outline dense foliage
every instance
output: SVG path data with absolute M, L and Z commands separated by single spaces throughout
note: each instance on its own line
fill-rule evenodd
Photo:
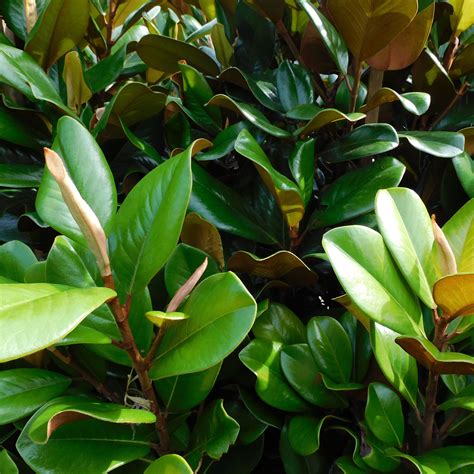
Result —
M 198 0 L 1 0 L 0 5 L 0 385 L 0 473 L 96 474 L 111 471 L 133 473 L 368 473 L 372 472 L 469 473 L 474 471 L 474 163 L 474 25 L 474 0 Z

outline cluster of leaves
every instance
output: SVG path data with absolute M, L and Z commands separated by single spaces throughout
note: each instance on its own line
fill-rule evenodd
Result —
M 474 75 L 474 2 L 470 0 L 320 0 L 3 0 L 0 4 L 0 240 L 0 440 L 0 472 L 89 473 L 110 472 L 285 472 L 289 474 L 328 472 L 473 472 L 474 454 L 469 438 L 474 430 L 473 354 L 474 318 L 474 116 L 472 82 Z

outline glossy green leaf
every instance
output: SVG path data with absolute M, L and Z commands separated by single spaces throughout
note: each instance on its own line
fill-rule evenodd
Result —
M 346 221 L 367 213 L 374 209 L 375 196 L 379 189 L 395 186 L 401 181 L 405 171 L 405 166 L 393 157 L 381 157 L 368 166 L 348 172 L 333 182 L 321 196 L 321 204 L 325 207 L 320 210 L 316 210 L 311 217 L 309 224 L 310 228 L 320 228 Z
M 168 261 L 165 267 L 165 280 L 166 288 L 170 297 L 174 296 L 179 289 L 191 276 L 194 272 L 203 262 L 208 257 L 208 265 L 201 279 L 203 280 L 209 276 L 219 272 L 219 269 L 215 261 L 204 252 L 188 245 L 181 243 L 175 248 Z
M 183 412 L 191 409 L 198 405 L 205 400 L 214 385 L 220 370 L 222 364 L 220 363 L 203 371 L 166 378 L 161 379 L 154 382 L 155 388 L 167 411 L 174 413 L 177 412 Z
M 159 347 L 149 375 L 154 379 L 160 379 L 165 377 L 202 371 L 215 365 L 232 352 L 242 341 L 250 330 L 255 319 L 256 305 L 254 299 L 232 272 L 213 275 L 197 286 L 181 309 L 190 318 L 167 329 Z M 221 334 L 227 334 L 224 339 Z M 213 350 L 209 351 L 210 346 Z
M 2 300 L 0 304 L 0 331 L 3 335 L 4 341 L 0 350 L 0 360 L 4 362 L 9 360 L 16 359 L 43 349 L 59 341 L 76 327 L 84 318 L 107 300 L 114 296 L 115 292 L 106 288 L 93 288 L 79 289 L 62 286 L 46 284 L 4 284 L 2 288 Z
M 189 465 L 186 460 L 177 454 L 168 454 L 163 456 L 151 463 L 149 467 L 145 470 L 144 474 L 193 474 L 193 471 Z
M 241 400 L 227 400 L 224 405 L 227 412 L 240 426 L 240 429 L 238 438 L 238 442 L 244 446 L 248 446 L 261 437 L 268 427 L 268 425 L 255 417 Z
M 271 303 L 265 311 L 258 317 L 253 326 L 252 331 L 256 338 L 288 344 L 296 344 L 306 342 L 306 329 L 302 322 L 290 309 L 283 305 L 276 303 Z
M 149 173 L 133 188 L 121 206 L 114 223 L 110 238 L 110 249 L 112 265 L 118 277 L 121 297 L 143 290 L 150 280 L 163 266 L 177 243 L 188 204 L 191 191 L 191 146 L 186 151 L 162 164 Z M 179 196 L 174 192 L 179 188 Z
M 474 374 L 474 357 L 469 356 L 461 353 L 453 352 L 440 352 L 429 340 L 422 337 L 404 336 L 396 337 L 396 342 L 407 352 L 411 355 L 422 365 L 429 370 L 438 374 Z
M 11 458 L 8 452 L 4 449 L 3 449 L 1 450 L 0 451 L 0 469 L 3 474 L 18 474 L 19 472 L 17 467 L 14 462 Z
M 47 259 L 45 272 L 48 283 L 67 285 L 78 288 L 86 288 L 95 287 L 101 284 L 101 279 L 99 271 L 93 255 L 87 248 L 63 236 L 58 236 L 55 240 L 51 248 Z M 103 305 L 88 316 L 81 324 L 101 332 L 106 335 L 112 338 L 119 339 L 120 335 L 115 320 L 111 311 L 106 305 Z
M 58 121 L 56 137 L 52 147 L 61 157 L 73 181 L 81 195 L 95 213 L 106 232 L 110 229 L 111 223 L 116 211 L 117 201 L 114 179 L 106 160 L 100 148 L 88 131 L 77 121 L 68 117 L 64 117 Z M 57 231 L 83 244 L 87 244 L 86 240 L 64 201 L 59 187 L 49 171 L 45 169 L 36 201 L 36 209 L 41 218 Z M 101 192 L 97 192 L 99 188 Z
M 407 27 L 416 15 L 418 10 L 417 0 L 381 0 L 377 2 L 366 2 L 362 0 L 355 0 L 349 4 L 341 0 L 330 0 L 327 5 L 336 27 L 343 37 L 348 47 L 359 63 L 372 56 L 388 44 L 406 27 Z
M 154 423 L 156 420 L 155 414 L 146 410 L 132 409 L 117 404 L 98 402 L 94 400 L 76 396 L 64 396 L 53 400 L 41 408 L 29 422 L 25 428 L 26 432 L 31 440 L 38 444 L 46 444 L 54 431 L 64 424 L 75 422 L 77 420 L 85 417 L 118 424 L 127 424 Z
M 25 282 L 25 274 L 29 267 L 37 263 L 36 257 L 31 249 L 25 244 L 19 241 L 12 241 L 0 245 L 0 275 L 14 281 L 21 282 Z
M 409 112 L 418 116 L 423 115 L 429 109 L 431 98 L 429 94 L 422 92 L 411 92 L 400 94 L 394 90 L 386 87 L 383 87 L 376 92 L 367 102 L 364 106 L 360 108 L 360 112 L 366 112 L 387 103 L 398 101 L 400 101 L 401 105 Z
M 312 416 L 296 416 L 290 419 L 288 426 L 288 437 L 290 445 L 297 454 L 304 456 L 308 456 L 319 450 L 321 431 L 323 426 L 326 421 L 336 417 L 329 415 L 319 419 Z
M 307 326 L 307 333 L 308 343 L 315 361 L 321 372 L 336 382 L 345 383 L 350 381 L 352 366 L 352 349 L 350 339 L 339 322 L 333 318 L 325 316 L 319 316 L 311 319 Z
M 453 159 L 453 165 L 455 169 L 456 173 L 463 188 L 469 198 L 474 198 L 474 160 L 470 157 L 468 153 L 464 152 Z
M 282 105 L 285 111 L 289 111 L 300 105 L 311 104 L 314 102 L 314 94 L 310 76 L 306 70 L 300 65 L 284 61 L 279 65 L 276 78 L 279 98 Z
M 309 140 L 297 142 L 290 156 L 289 161 L 290 169 L 295 180 L 300 190 L 305 206 L 307 206 L 313 193 L 315 160 L 315 143 L 313 139 Z
M 29 34 L 26 42 L 25 51 L 31 55 L 46 71 L 61 57 L 76 46 L 82 40 L 87 28 L 89 21 L 89 4 L 88 0 L 50 0 L 47 6 Z
M 278 203 L 281 210 L 287 221 L 290 228 L 297 226 L 304 214 L 304 205 L 300 191 L 297 185 L 275 169 L 267 156 L 256 140 L 248 131 L 244 129 L 240 133 L 235 143 L 235 150 L 242 155 L 254 162 L 259 173 L 267 188 L 271 191 Z
M 0 139 L 8 142 L 35 150 L 41 149 L 41 143 L 44 142 L 44 138 L 41 134 L 39 130 L 36 130 L 36 124 L 33 122 L 34 118 L 30 112 L 16 112 L 8 109 L 0 105 Z M 6 166 L 3 162 L 2 166 Z
M 209 222 L 213 224 L 219 229 L 226 232 L 259 242 L 271 244 L 277 242 L 278 238 L 270 231 L 261 217 L 257 215 L 250 205 L 234 190 L 213 177 L 197 164 L 193 164 L 192 168 L 193 174 L 193 190 L 189 209 L 197 213 Z
M 218 132 L 221 126 L 222 119 L 220 109 L 216 107 L 209 107 L 205 108 L 204 106 L 213 96 L 213 91 L 204 77 L 204 75 L 194 68 L 180 63 L 179 67 L 183 82 L 184 103 L 189 110 L 194 121 L 201 127 L 212 132 Z
M 410 131 L 408 132 L 399 132 L 398 134 L 400 138 L 406 138 L 413 147 L 425 153 L 435 156 L 445 158 L 453 158 L 464 152 L 465 139 L 463 134 L 452 132 L 428 131 L 429 132 L 419 131 Z
M 348 113 L 346 114 L 334 108 L 326 108 L 317 112 L 305 126 L 297 130 L 295 134 L 302 136 L 308 135 L 330 124 L 343 120 L 354 123 L 366 117 L 366 115 L 362 113 Z
M 397 394 L 386 386 L 380 383 L 370 383 L 368 390 L 368 394 L 367 403 L 365 409 L 365 420 L 368 426 L 378 439 L 391 446 L 402 447 L 404 436 L 404 419 L 401 402 Z
M 16 164 L 0 163 L 0 186 L 4 187 L 19 188 L 37 188 L 40 184 L 43 171 L 42 167 L 38 165 Z
M 377 363 L 388 382 L 405 398 L 412 407 L 417 407 L 418 372 L 416 360 L 404 351 L 395 341 L 399 334 L 378 323 L 371 322 L 370 329 L 370 337 L 372 349 Z
M 242 70 L 235 67 L 231 67 L 222 72 L 219 76 L 219 79 L 223 81 L 228 82 L 242 88 L 249 90 L 260 104 L 267 108 L 276 112 L 283 113 L 283 108 L 279 100 L 275 86 L 263 80 L 254 79 L 251 75 Z
M 229 259 L 227 263 L 229 269 L 238 272 L 246 273 L 255 276 L 264 278 L 281 280 L 292 286 L 306 286 L 310 287 L 317 283 L 317 276 L 301 259 L 291 252 L 283 250 L 264 258 L 259 258 L 249 252 L 239 251 L 233 254 Z
M 441 457 L 432 454 L 432 452 L 416 457 L 401 452 L 394 448 L 388 448 L 385 453 L 391 456 L 395 459 L 403 458 L 411 462 L 413 466 L 417 469 L 420 474 L 449 474 L 453 471 L 450 470 L 448 462 Z
M 278 412 L 267 405 L 258 398 L 253 390 L 251 391 L 240 385 L 237 390 L 239 390 L 240 398 L 248 411 L 259 421 L 264 424 L 276 428 L 281 429 L 282 425 L 283 424 Z
M 413 191 L 407 188 L 392 188 L 385 190 L 380 190 L 376 195 L 375 205 L 378 227 L 390 252 L 398 267 L 413 291 L 427 306 L 433 309 L 436 305 L 433 299 L 431 289 L 433 281 L 434 269 L 430 253 L 434 243 L 433 229 L 429 214 L 421 198 Z
M 347 161 L 361 158 L 387 152 L 397 147 L 399 143 L 398 135 L 394 128 L 388 124 L 368 124 L 357 128 L 346 136 L 325 148 L 320 154 L 321 158 L 328 163 L 333 163 Z
M 67 389 L 71 382 L 71 379 L 61 374 L 45 370 L 32 368 L 22 368 L 5 370 L 0 372 L 0 425 L 6 424 L 23 418 L 30 414 L 47 402 L 54 398 L 59 396 Z
M 194 467 L 198 464 L 201 457 L 205 452 L 211 459 L 219 459 L 222 455 L 228 451 L 229 447 L 235 443 L 239 432 L 239 426 L 237 422 L 227 414 L 223 406 L 223 400 L 217 400 L 210 403 L 199 416 L 191 436 L 191 448 L 186 455 L 187 461 Z
M 299 5 L 301 6 L 308 15 L 310 20 L 313 24 L 322 40 L 325 46 L 341 73 L 346 75 L 349 61 L 349 57 L 346 45 L 336 29 L 328 19 L 312 4 L 306 0 L 298 0 Z
M 432 450 L 429 454 L 441 458 L 448 463 L 451 472 L 455 472 L 459 469 L 472 467 L 474 464 L 474 450 L 472 446 L 463 446 L 458 445 L 454 446 L 448 446 Z
M 198 161 L 210 161 L 225 157 L 233 151 L 235 142 L 240 132 L 245 126 L 245 122 L 237 122 L 221 131 L 214 139 L 212 147 L 199 153 L 194 157 Z
M 467 410 L 474 411 L 474 384 L 472 383 L 466 387 L 454 396 L 439 405 L 440 410 L 450 410 L 456 408 L 461 408 Z
M 474 199 L 472 199 L 459 209 L 443 227 L 443 231 L 453 251 L 456 260 L 458 272 L 474 272 Z
M 135 82 L 127 82 L 116 92 L 101 115 L 100 119 L 93 129 L 92 134 L 96 137 L 103 133 L 112 137 L 122 137 L 122 122 L 129 127 L 139 122 L 143 121 L 160 113 L 165 106 L 167 96 L 162 92 L 153 90 L 143 83 Z
M 123 46 L 85 71 L 84 72 L 84 77 L 91 91 L 95 93 L 105 89 L 109 85 L 113 83 L 119 76 L 123 68 L 126 55 L 126 47 Z
M 320 373 L 320 369 L 315 360 L 308 345 L 306 344 L 295 344 L 286 346 L 282 349 L 280 358 L 281 368 L 286 379 L 296 392 L 306 401 L 314 405 L 326 408 L 339 408 L 345 406 L 344 400 L 337 395 L 330 391 L 324 386 Z
M 39 444 L 32 441 L 28 434 L 30 428 L 42 414 L 41 409 L 30 420 L 23 430 L 16 444 L 17 449 L 21 456 L 30 467 L 37 472 L 48 472 L 52 474 L 60 474 L 70 471 L 73 464 L 75 470 L 84 474 L 96 474 L 100 472 L 107 472 L 122 465 L 147 455 L 150 450 L 149 443 L 149 433 L 139 427 L 134 427 L 106 422 L 93 419 L 82 420 L 59 427 L 52 435 L 49 442 L 45 444 Z
M 421 313 L 418 301 L 411 292 L 399 273 L 386 247 L 380 234 L 366 227 L 358 226 L 346 226 L 329 231 L 323 238 L 323 246 L 328 256 L 332 266 L 343 288 L 357 306 L 372 320 L 402 334 L 423 334 Z M 371 248 L 370 255 L 366 250 Z
M 0 6 L 0 12 L 4 18 L 8 26 L 15 34 L 19 38 L 24 41 L 27 36 L 27 23 L 26 14 L 23 1 L 21 0 L 3 0 Z M 47 4 L 47 0 L 35 0 L 38 15 L 40 15 Z
M 239 357 L 243 364 L 257 376 L 256 385 L 256 391 L 260 398 L 271 406 L 285 411 L 296 412 L 304 411 L 308 406 L 306 402 L 293 390 L 286 380 L 281 368 L 280 361 L 280 352 L 282 348 L 281 343 L 255 339 L 239 353 Z
M 165 36 L 155 35 L 147 35 L 140 40 L 137 46 L 137 52 L 143 61 L 149 66 L 156 70 L 168 73 L 173 73 L 179 71 L 179 61 L 184 60 L 191 66 L 205 74 L 213 76 L 217 75 L 219 71 L 218 67 L 215 61 L 203 51 L 189 44 Z
M 0 44 L 0 82 L 9 85 L 23 94 L 32 101 L 41 100 L 52 104 L 66 114 L 73 115 L 73 112 L 65 106 L 60 96 L 53 83 L 46 74 L 30 55 L 19 49 L 4 44 Z
M 256 108 L 246 103 L 236 101 L 226 95 L 218 94 L 213 97 L 208 103 L 208 105 L 216 106 L 228 109 L 242 116 L 256 127 L 277 138 L 287 138 L 291 136 L 289 132 L 272 124 L 265 116 L 265 115 Z

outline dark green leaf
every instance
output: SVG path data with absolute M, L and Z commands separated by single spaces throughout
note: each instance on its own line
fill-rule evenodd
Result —
M 314 95 L 310 77 L 307 71 L 302 66 L 285 61 L 279 65 L 276 78 L 278 90 L 278 95 L 281 103 L 286 112 L 291 110 L 300 105 L 312 104 L 314 101 Z
M 300 189 L 305 206 L 307 206 L 313 193 L 315 166 L 315 143 L 313 139 L 309 140 L 297 142 L 290 156 L 289 161 L 290 169 L 294 178 Z
M 399 132 L 398 134 L 400 138 L 406 138 L 413 147 L 425 153 L 435 156 L 445 158 L 453 158 L 464 152 L 465 139 L 463 134 L 452 132 L 428 131 L 408 131 L 406 132 Z

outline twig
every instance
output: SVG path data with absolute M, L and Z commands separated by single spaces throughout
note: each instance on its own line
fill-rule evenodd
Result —
M 454 31 L 451 37 L 450 44 L 448 48 L 444 57 L 444 60 L 443 65 L 448 73 L 453 63 L 458 49 L 460 44 L 459 37 L 457 37 L 455 33 Z
M 460 99 L 465 93 L 469 87 L 469 83 L 465 82 L 461 87 L 456 93 L 455 97 L 452 100 L 440 115 L 432 124 L 429 129 L 429 130 L 433 130 L 446 116 L 452 109 Z
M 439 429 L 437 436 L 438 440 L 441 441 L 445 438 L 446 438 L 449 430 L 452 425 L 462 413 L 464 411 L 461 409 L 457 408 L 453 410 L 453 412 L 446 419 Z
M 83 380 L 94 387 L 96 391 L 110 401 L 116 403 L 121 404 L 120 397 L 111 391 L 109 389 L 107 386 L 98 380 L 91 374 L 78 364 L 71 355 L 66 355 L 61 352 L 56 348 L 51 347 L 47 348 L 54 357 L 70 367 L 80 375 Z
M 361 80 L 362 70 L 362 64 L 359 60 L 355 66 L 354 75 L 354 80 L 353 85 L 351 91 L 351 103 L 350 110 L 352 113 L 355 112 L 357 101 L 360 84 Z

